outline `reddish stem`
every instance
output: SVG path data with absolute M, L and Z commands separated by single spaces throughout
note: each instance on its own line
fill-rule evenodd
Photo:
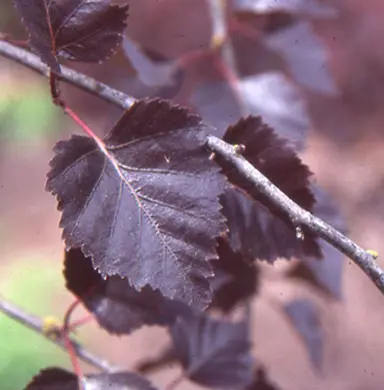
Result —
M 78 386 L 79 390 L 85 390 L 82 380 L 83 375 L 79 360 L 78 360 L 76 352 L 68 334 L 68 333 L 64 332 L 62 338 L 63 336 L 64 343 L 70 357 L 73 369 L 78 379 Z
M 72 322 L 69 326 L 69 331 L 73 331 L 77 328 L 89 322 L 94 320 L 94 316 L 90 314 L 88 314 L 88 315 L 78 320 Z
M 72 120 L 78 124 L 85 132 L 88 135 L 96 141 L 99 145 L 103 143 L 101 139 L 81 120 L 73 110 L 66 106 L 64 106 L 63 109 L 66 114 L 70 116 Z
M 83 375 L 79 360 L 78 360 L 76 352 L 74 347 L 69 337 L 70 329 L 69 322 L 70 324 L 70 318 L 72 314 L 80 302 L 77 298 L 68 308 L 65 314 L 63 323 L 62 336 L 67 350 L 70 357 L 73 369 L 78 379 L 78 386 L 80 390 L 85 390 L 82 380 Z
M 77 307 L 80 303 L 80 301 L 77 297 L 74 302 L 71 303 L 71 304 L 68 308 L 65 314 L 63 324 L 63 331 L 67 334 L 70 327 L 70 318 L 72 314 Z

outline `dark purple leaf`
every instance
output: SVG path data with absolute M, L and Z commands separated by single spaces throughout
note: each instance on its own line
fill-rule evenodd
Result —
M 135 290 L 126 280 L 116 276 L 111 276 L 104 280 L 92 266 L 91 259 L 84 256 L 81 249 L 72 249 L 65 253 L 64 274 L 66 281 L 66 287 L 78 297 L 86 307 L 95 317 L 100 325 L 111 333 L 124 334 L 130 333 L 144 325 L 172 325 L 179 316 L 189 312 L 188 306 L 180 302 L 168 300 L 161 295 L 159 291 L 154 291 L 147 285 L 140 291 Z
M 323 258 L 321 262 L 310 256 L 304 256 L 301 262 L 296 265 L 289 271 L 288 276 L 296 278 L 303 279 L 324 291 L 331 294 L 335 299 L 342 299 L 342 277 L 344 262 L 344 255 L 332 246 L 320 238 L 319 243 L 323 253 Z M 317 186 L 312 186 L 312 190 L 316 197 L 317 202 L 314 209 L 314 214 L 341 232 L 347 234 L 346 224 L 337 207 L 327 194 L 323 190 Z
M 53 367 L 42 370 L 39 374 L 35 376 L 25 389 L 26 390 L 78 390 L 78 381 L 77 376 L 65 370 L 60 368 Z
M 265 13 L 271 13 L 282 12 L 291 13 L 295 15 L 309 16 L 314 17 L 326 17 L 324 18 L 334 17 L 336 14 L 335 9 L 324 4 L 318 0 L 233 0 L 234 8 L 239 11 L 244 11 L 264 14 Z
M 156 390 L 147 379 L 135 373 L 125 372 L 119 373 L 90 375 L 83 378 L 83 390 Z M 78 380 L 77 376 L 61 368 L 52 367 L 43 370 L 36 376 L 32 380 L 24 390 L 78 390 Z
M 254 380 L 245 390 L 278 390 L 277 386 L 276 386 L 269 381 L 266 374 L 264 369 L 260 368 L 256 372 Z
M 310 127 L 310 122 L 305 105 L 297 89 L 282 75 L 276 72 L 270 72 L 241 79 L 237 84 L 242 98 L 251 115 L 261 115 L 266 123 L 277 131 L 279 135 L 289 139 L 298 148 L 303 148 L 306 133 Z M 190 98 L 190 102 L 205 121 L 218 129 L 217 135 L 222 136 L 226 128 L 242 117 L 241 111 L 230 86 L 226 83 L 207 83 L 196 89 Z
M 304 343 L 312 363 L 318 370 L 321 366 L 323 358 L 324 336 L 323 331 L 321 327 L 318 310 L 311 301 L 300 299 L 288 303 L 284 306 L 284 310 L 297 332 L 298 332 Z
M 88 62 L 100 62 L 111 56 L 120 44 L 122 39 L 122 34 L 126 26 L 128 6 L 112 6 L 108 0 L 13 0 L 30 34 L 30 45 L 36 51 L 43 61 L 49 65 L 54 71 L 59 72 L 60 68 L 56 55 L 67 59 Z
M 251 382 L 253 378 L 253 360 L 251 354 L 251 344 L 249 338 L 248 327 L 246 323 L 232 323 L 211 318 L 205 315 L 197 314 L 193 318 L 179 319 L 171 329 L 171 335 L 175 351 L 186 371 L 186 375 L 193 381 L 208 387 L 231 388 L 242 388 Z
M 297 240 L 295 228 L 288 215 L 279 210 L 248 181 L 237 173 L 234 167 L 217 155 L 216 158 L 233 186 L 228 186 L 221 199 L 223 207 L 223 212 L 227 219 L 229 230 L 229 240 L 233 250 L 241 253 L 247 260 L 262 259 L 273 261 L 278 257 L 287 257 L 309 255 L 321 259 L 321 251 L 315 236 L 303 228 L 304 240 Z M 315 203 L 315 198 L 309 187 L 311 172 L 301 161 L 285 139 L 279 137 L 257 117 L 250 117 L 241 120 L 236 124 L 228 128 L 223 140 L 233 144 L 243 144 L 245 148 L 244 157 L 267 177 L 288 196 L 306 210 L 312 211 Z
M 227 219 L 227 223 L 230 228 L 228 235 L 231 247 L 234 251 L 239 253 L 247 259 L 257 260 L 265 260 L 269 262 L 273 262 L 278 258 L 282 257 L 287 259 L 304 256 L 305 248 L 302 241 L 297 239 L 294 228 L 281 219 L 273 215 L 265 206 L 246 195 L 236 187 L 232 187 L 227 189 L 222 197 L 223 212 Z M 311 251 L 316 248 L 317 244 L 312 239 L 306 250 Z
M 178 299 L 195 307 L 204 308 L 211 300 L 208 278 L 213 276 L 212 268 L 208 261 L 217 257 L 215 237 L 221 235 L 226 229 L 218 197 L 223 191 L 226 181 L 216 164 L 208 158 L 209 153 L 204 146 L 208 128 L 200 122 L 200 118 L 181 108 L 160 100 L 138 101 L 125 112 L 99 147 L 94 140 L 86 137 L 74 136 L 68 141 L 61 141 L 56 145 L 46 188 L 56 196 L 62 215 L 60 224 L 62 228 L 67 250 L 81 246 L 84 255 L 92 257 L 93 266 L 104 276 L 118 275 L 127 279 L 135 289 L 140 290 L 147 284 L 154 290 L 159 289 L 162 294 L 171 299 Z
M 233 251 L 225 239 L 220 239 L 218 249 L 217 249 L 219 258 L 212 262 L 215 272 L 215 276 L 211 283 L 212 288 L 214 292 L 214 297 L 211 307 L 215 307 L 219 308 L 225 312 L 229 312 L 236 305 L 240 302 L 248 298 L 257 292 L 258 284 L 258 278 L 259 270 L 256 264 L 252 262 L 248 262 L 242 255 Z
M 256 168 L 266 176 L 285 193 L 293 200 L 298 203 L 307 210 L 312 210 L 315 203 L 315 199 L 309 188 L 311 173 L 306 165 L 304 165 L 296 154 L 287 140 L 278 136 L 270 127 L 263 123 L 260 117 L 251 116 L 245 119 L 242 119 L 232 126 L 228 128 L 223 138 L 227 142 L 231 144 L 241 144 L 245 146 L 244 157 Z M 217 158 L 230 182 L 248 193 L 255 199 L 266 205 L 271 209 L 273 207 L 267 199 L 257 191 L 247 179 L 239 175 L 235 167 L 218 156 Z M 281 213 L 273 208 L 277 214 Z

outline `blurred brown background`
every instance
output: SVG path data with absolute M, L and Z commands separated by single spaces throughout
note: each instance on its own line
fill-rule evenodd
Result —
M 329 64 L 340 92 L 340 96 L 328 97 L 305 91 L 314 125 L 309 134 L 303 157 L 315 173 L 316 180 L 337 200 L 350 231 L 349 236 L 362 246 L 384 253 L 384 111 L 382 107 L 384 103 L 384 2 L 377 0 L 340 0 L 332 3 L 341 11 L 336 19 L 313 22 L 329 51 Z M 0 58 L 0 238 L 1 250 L 0 267 L 0 294 L 41 315 L 55 314 L 61 317 L 72 298 L 65 290 L 61 270 L 63 246 L 57 226 L 59 218 L 54 197 L 44 192 L 45 178 L 54 143 L 59 139 L 79 130 L 57 109 L 51 106 L 47 83 L 44 78 L 8 60 Z M 382 332 L 384 321 L 384 298 L 363 273 L 350 261 L 346 261 L 343 279 L 343 298 L 341 302 L 325 300 L 310 289 L 277 277 L 286 264 L 278 262 L 275 267 L 266 266 L 261 294 L 255 299 L 254 322 L 255 357 L 267 368 L 271 378 L 284 390 L 383 390 L 384 339 Z M 131 13 L 128 30 L 131 38 L 171 59 L 189 50 L 207 46 L 210 40 L 210 21 L 202 0 L 131 0 Z M 70 367 L 69 359 L 47 343 L 0 315 L 0 381 L 2 390 L 19 389 L 39 368 L 54 363 Z M 144 356 L 153 356 L 166 342 L 165 332 L 155 328 L 145 328 L 128 337 L 112 338 L 92 324 L 78 334 L 93 351 L 123 366 L 131 367 Z M 321 372 L 316 372 L 310 364 L 304 346 L 287 321 L 276 308 L 276 302 L 285 301 L 298 296 L 309 296 L 319 305 L 326 338 L 324 362 Z M 97 133 L 104 134 L 121 111 L 70 87 L 62 87 L 68 102 Z M 134 71 L 125 57 L 120 53 L 104 65 L 70 65 L 118 88 L 129 88 L 128 78 L 134 76 Z M 0 29 L 18 38 L 24 37 L 25 33 L 9 1 L 2 1 L 0 7 Z M 177 371 L 177 367 L 168 372 L 153 374 L 154 383 L 162 388 Z

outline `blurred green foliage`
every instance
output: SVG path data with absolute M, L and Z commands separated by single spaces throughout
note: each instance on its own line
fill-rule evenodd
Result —
M 0 133 L 2 138 L 20 141 L 37 141 L 57 132 L 59 128 L 58 117 L 58 109 L 52 104 L 50 95 L 46 88 L 38 84 L 28 86 L 23 90 L 16 88 L 0 94 Z
M 0 313 L 0 390 L 18 390 L 23 389 L 33 376 L 37 374 L 41 368 L 55 365 L 69 367 L 69 360 L 66 354 L 53 344 L 39 335 Z M 0 279 L 1 293 L 4 298 L 17 304 L 29 312 L 42 316 L 51 315 L 60 315 L 54 301 L 58 288 L 63 283 L 60 270 L 55 267 L 53 262 L 35 256 L 18 260 L 14 260 L 1 265 L 1 275 Z

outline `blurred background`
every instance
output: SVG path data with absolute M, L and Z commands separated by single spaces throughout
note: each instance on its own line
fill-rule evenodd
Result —
M 315 174 L 315 181 L 331 195 L 345 220 L 351 238 L 363 247 L 384 253 L 384 121 L 384 23 L 384 2 L 377 0 L 310 1 L 296 9 L 282 6 L 273 10 L 263 6 L 267 1 L 228 1 L 225 20 L 236 63 L 235 76 L 228 69 L 227 58 L 215 44 L 215 15 L 206 0 L 131 0 L 127 34 L 123 47 L 114 57 L 102 65 L 74 64 L 68 65 L 137 97 L 156 96 L 168 98 L 191 107 L 222 132 L 227 124 L 235 122 L 245 105 L 253 113 L 259 113 L 281 133 L 293 137 L 304 160 Z M 52 105 L 47 82 L 43 77 L 11 61 L 0 57 L 0 242 L 2 253 L 0 260 L 0 295 L 41 316 L 55 315 L 61 318 L 73 298 L 65 289 L 62 273 L 63 245 L 58 227 L 59 216 L 55 199 L 43 190 L 54 143 L 80 131 L 61 111 Z M 310 284 L 285 277 L 291 264 L 282 260 L 272 266 L 262 265 L 263 279 L 262 288 L 254 303 L 254 324 L 255 356 L 267 370 L 271 379 L 283 390 L 382 390 L 384 378 L 382 367 L 384 356 L 384 299 L 364 274 L 351 261 L 343 260 L 343 272 L 337 281 L 340 297 L 322 295 Z M 0 381 L 2 390 L 20 390 L 40 368 L 53 365 L 71 368 L 67 355 L 37 335 L 0 314 Z M 92 323 L 78 331 L 78 337 L 93 351 L 124 367 L 133 367 L 146 356 L 154 356 L 167 342 L 166 332 L 157 328 L 144 328 L 128 337 L 112 338 Z M 321 367 L 314 367 L 305 344 L 278 307 L 299 298 L 309 299 L 316 309 L 315 325 L 321 327 L 322 359 Z M 67 102 L 97 134 L 105 134 L 117 119 L 121 110 L 71 87 L 62 85 L 62 90 Z M 10 0 L 0 3 L 0 30 L 17 39 L 27 38 Z M 179 372 L 176 366 L 165 371 L 151 374 L 154 383 L 162 387 Z M 330 268 L 328 278 L 340 271 Z M 85 313 L 78 310 L 76 317 L 81 318 Z M 384 268 L 384 261 L 379 257 L 379 263 Z

